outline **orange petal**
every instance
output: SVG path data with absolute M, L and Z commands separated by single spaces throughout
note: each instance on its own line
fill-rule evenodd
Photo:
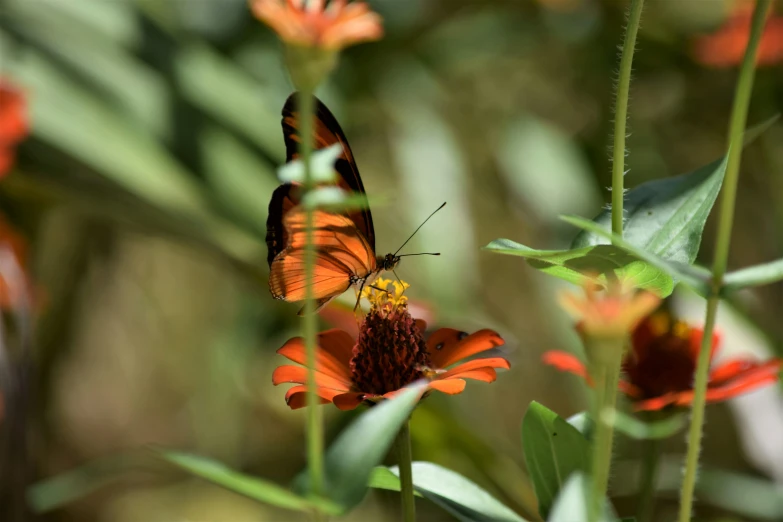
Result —
M 492 358 L 474 359 L 464 363 L 455 366 L 446 372 L 440 375 L 441 379 L 455 376 L 456 374 L 482 368 L 497 368 L 510 369 L 510 363 L 505 358 L 499 357 Z
M 707 402 L 717 402 L 729 399 L 756 389 L 763 386 L 771 384 L 778 380 L 781 364 L 781 360 L 774 359 L 761 364 L 756 363 L 737 372 L 737 360 L 718 367 L 713 373 L 726 378 L 717 384 L 711 380 L 708 386 L 707 397 Z M 728 377 L 730 370 L 735 370 L 734 376 Z
M 432 365 L 437 368 L 444 368 L 470 356 L 486 351 L 503 344 L 503 339 L 494 330 L 484 329 L 469 335 L 453 329 L 440 329 L 427 340 L 427 347 L 430 354 Z
M 661 409 L 672 404 L 681 404 L 682 401 L 688 401 L 687 397 L 683 397 L 683 393 L 668 393 L 659 397 L 633 402 L 633 407 L 635 411 L 653 411 Z
M 461 379 L 455 379 L 435 380 L 429 383 L 429 388 L 451 395 L 462 393 L 467 383 Z
M 486 367 L 470 370 L 453 374 L 448 378 L 463 379 L 467 378 L 486 382 L 493 382 L 496 380 L 497 374 L 494 368 Z
M 292 409 L 298 409 L 306 406 L 307 400 L 307 389 L 305 385 L 291 387 L 286 393 L 285 398 L 287 405 Z M 329 403 L 333 397 L 340 393 L 337 391 L 324 388 L 320 388 L 316 391 L 319 396 L 321 404 Z
M 542 361 L 546 364 L 554 367 L 559 370 L 571 373 L 586 379 L 588 376 L 586 368 L 579 358 L 570 353 L 559 351 L 547 351 L 542 356 Z
M 355 409 L 358 405 L 362 403 L 365 397 L 365 394 L 358 392 L 349 392 L 341 394 L 335 396 L 332 401 L 340 410 L 346 411 Z
M 273 373 L 273 384 L 278 385 L 284 383 L 288 383 L 305 384 L 307 380 L 307 369 L 301 366 L 284 365 L 275 369 Z M 317 371 L 315 371 L 317 386 L 340 391 L 348 391 L 351 385 L 350 381 L 341 380 Z
M 332 350 L 326 350 L 319 344 L 316 353 L 316 370 L 341 380 L 350 380 L 351 375 L 347 360 L 345 364 L 334 355 L 335 350 L 340 349 L 340 345 L 345 342 L 345 338 L 340 334 L 344 333 L 337 330 L 332 330 L 319 334 L 319 342 L 330 346 Z M 292 361 L 306 366 L 307 359 L 303 338 L 298 337 L 289 340 L 276 352 Z M 344 344 L 342 348 L 344 351 Z

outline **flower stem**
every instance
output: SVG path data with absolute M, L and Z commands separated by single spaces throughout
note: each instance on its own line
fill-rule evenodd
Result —
M 660 461 L 659 456 L 661 442 L 658 438 L 646 441 L 644 453 L 643 471 L 642 480 L 640 486 L 640 493 L 637 510 L 637 522 L 650 522 L 653 516 L 657 477 Z
M 397 453 L 401 488 L 401 497 L 403 516 L 403 522 L 415 522 L 415 502 L 412 473 L 412 457 L 409 421 L 406 421 L 401 428 L 395 443 Z
M 690 521 L 702 437 L 712 337 L 723 279 L 726 272 L 734 214 L 740 163 L 743 146 L 742 142 L 755 72 L 755 65 L 758 46 L 771 0 L 758 0 L 753 14 L 750 37 L 743 61 L 740 69 L 729 128 L 727 165 L 722 192 L 718 227 L 711 282 L 711 292 L 707 305 L 703 337 L 694 380 L 694 393 L 684 475 L 680 498 L 679 522 L 686 522 Z
M 628 102 L 634 51 L 644 0 L 632 0 L 630 8 L 622 51 L 616 97 L 613 152 L 612 189 L 612 232 L 622 237 L 623 225 L 624 205 L 625 144 Z
M 314 236 L 314 217 L 312 209 L 306 205 L 305 293 L 303 334 L 305 340 L 307 376 L 307 455 L 311 492 L 317 496 L 323 494 L 323 421 L 317 389 L 316 377 L 317 319 L 313 287 L 315 259 Z M 299 107 L 301 126 L 301 152 L 305 173 L 304 191 L 305 195 L 313 188 L 311 162 L 313 143 L 314 98 L 310 89 L 302 89 L 299 95 Z
M 593 408 L 593 419 L 596 429 L 593 444 L 592 469 L 592 487 L 588 518 L 589 522 L 595 522 L 600 519 L 607 492 L 612 459 L 613 437 L 613 425 L 604 417 L 603 412 L 614 410 L 617 398 L 617 393 L 620 368 L 621 355 L 623 351 L 623 338 L 597 341 L 587 341 L 594 345 L 587 347 L 591 352 L 605 355 L 594 359 L 598 361 L 591 374 L 595 384 L 595 394 Z

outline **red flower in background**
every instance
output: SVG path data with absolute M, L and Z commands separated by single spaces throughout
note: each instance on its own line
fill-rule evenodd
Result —
M 407 299 L 402 293 L 406 285 L 378 278 L 375 283 L 377 287 L 390 289 L 389 294 L 372 289 L 365 289 L 363 295 L 371 301 L 372 307 L 362 324 L 357 339 L 342 330 L 333 329 L 320 333 L 318 339 L 316 376 L 318 387 L 317 392 L 323 403 L 333 402 L 339 409 L 352 410 L 363 402 L 374 403 L 393 396 L 408 385 L 420 380 L 428 380 L 428 389 L 450 394 L 462 393 L 466 384 L 465 379 L 493 382 L 496 378 L 496 368 L 509 369 L 509 362 L 503 357 L 480 358 L 457 364 L 464 359 L 502 345 L 504 341 L 496 332 L 486 329 L 470 334 L 447 328 L 437 330 L 425 341 L 423 334 L 427 325 L 422 321 L 413 319 L 407 309 Z M 296 383 L 286 394 L 286 401 L 293 410 L 305 406 L 307 370 L 304 366 L 286 365 L 277 368 L 273 375 L 273 384 Z M 307 363 L 303 338 L 293 338 L 277 352 L 300 365 Z
M 692 52 L 695 59 L 703 65 L 718 68 L 731 67 L 740 63 L 745 53 L 750 35 L 752 12 L 752 6 L 739 5 L 720 29 L 711 34 L 698 37 L 693 41 Z M 759 43 L 757 61 L 758 65 L 772 65 L 783 61 L 783 17 L 773 15 L 767 21 Z
M 684 322 L 672 320 L 668 314 L 660 312 L 649 317 L 638 325 L 632 334 L 631 347 L 623 362 L 624 377 L 620 380 L 620 389 L 632 400 L 635 410 L 659 410 L 668 406 L 688 406 L 693 399 L 693 379 L 703 334 L 701 329 L 691 327 Z M 731 360 L 712 369 L 709 376 L 706 402 L 713 403 L 729 399 L 776 381 L 781 368 L 781 359 L 774 359 L 762 363 L 748 360 Z M 586 367 L 576 356 L 565 352 L 551 351 L 543 355 L 544 362 L 562 371 L 573 373 L 587 379 Z M 714 334 L 711 359 L 715 354 L 719 341 L 718 336 Z
M 0 78 L 0 178 L 9 172 L 15 157 L 14 147 L 28 134 L 28 125 L 26 113 L 25 102 L 21 92 L 4 80 Z

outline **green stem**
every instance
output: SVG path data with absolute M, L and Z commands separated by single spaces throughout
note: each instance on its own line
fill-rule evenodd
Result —
M 742 142 L 755 72 L 755 65 L 758 46 L 771 0 L 758 0 L 753 14 L 750 37 L 744 58 L 740 69 L 729 129 L 727 166 L 722 191 L 719 219 L 711 282 L 711 294 L 708 300 L 703 336 L 694 379 L 694 394 L 684 474 L 680 499 L 679 522 L 686 522 L 690 521 L 702 437 L 712 337 L 723 280 L 727 268 L 737 189 L 740 163 L 743 146 Z
M 623 339 L 609 339 L 599 341 L 588 341 L 592 345 L 587 348 L 597 356 L 592 359 L 598 361 L 591 374 L 595 387 L 595 395 L 593 407 L 593 420 L 596 428 L 593 444 L 592 469 L 592 489 L 588 517 L 589 522 L 597 522 L 601 516 L 607 492 L 611 466 L 613 443 L 613 425 L 607 421 L 603 412 L 614 410 L 616 405 L 621 356 L 623 349 Z
M 412 473 L 412 457 L 409 421 L 406 421 L 401 428 L 396 440 L 395 445 L 397 454 L 401 487 L 401 497 L 403 516 L 403 522 L 415 522 L 415 502 Z
M 313 288 L 313 283 L 315 260 L 314 235 L 313 233 L 314 217 L 312 209 L 306 206 L 305 293 L 303 334 L 305 342 L 307 375 L 307 453 L 309 476 L 312 493 L 317 496 L 323 494 L 323 422 L 316 382 L 317 316 L 315 312 L 315 302 Z M 303 88 L 299 95 L 299 107 L 301 126 L 301 154 L 305 169 L 305 181 L 304 188 L 305 196 L 313 187 L 311 165 L 311 158 L 313 147 L 314 98 L 312 91 Z
M 616 97 L 614 137 L 613 151 L 612 190 L 612 232 L 622 237 L 623 228 L 624 204 L 625 145 L 628 104 L 633 58 L 644 0 L 632 0 L 626 30 L 622 51 Z
M 643 472 L 637 509 L 637 522 L 651 522 L 654 512 L 654 504 L 656 489 L 656 485 L 660 459 L 661 440 L 657 439 L 646 440 L 643 468 Z

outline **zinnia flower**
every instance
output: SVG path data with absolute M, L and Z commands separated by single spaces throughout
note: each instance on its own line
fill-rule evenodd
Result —
M 659 410 L 668 406 L 688 406 L 693 399 L 693 380 L 703 335 L 702 330 L 674 320 L 666 312 L 657 312 L 638 324 L 632 335 L 631 349 L 624 358 L 623 365 L 624 376 L 620 382 L 620 390 L 631 399 L 635 410 Z M 708 403 L 724 401 L 776 381 L 781 367 L 781 359 L 775 359 L 763 362 L 740 359 L 723 362 L 710 371 L 706 398 Z M 550 351 L 543 355 L 544 362 L 562 371 L 573 373 L 589 380 L 585 365 L 574 355 L 558 351 Z M 719 336 L 713 335 L 711 361 L 717 350 Z
M 427 380 L 427 388 L 449 394 L 460 394 L 466 386 L 466 378 L 492 383 L 496 378 L 496 368 L 510 368 L 509 362 L 503 357 L 480 358 L 461 363 L 465 359 L 503 344 L 502 338 L 494 331 L 486 329 L 471 334 L 448 328 L 439 329 L 425 340 L 424 333 L 426 326 L 423 321 L 413 319 L 407 309 L 407 298 L 403 293 L 408 284 L 378 279 L 374 285 L 389 292 L 366 287 L 362 294 L 372 302 L 370 311 L 362 323 L 357 340 L 343 330 L 333 329 L 320 333 L 318 337 L 316 376 L 317 392 L 323 403 L 333 402 L 341 410 L 352 410 L 363 402 L 374 403 L 393 396 L 402 389 L 416 381 Z M 285 365 L 277 368 L 273 375 L 273 384 L 296 383 L 286 394 L 286 401 L 293 410 L 306 405 L 306 387 L 307 371 L 304 366 Z M 289 341 L 277 352 L 300 365 L 307 363 L 303 338 L 295 338 Z
M 285 43 L 296 45 L 321 48 L 335 51 L 360 42 L 376 40 L 382 38 L 383 32 L 380 16 L 374 12 L 363 2 L 355 2 L 348 5 L 347 0 L 332 0 L 327 7 L 325 0 L 251 0 L 251 8 L 255 16 L 274 30 Z
M 695 60 L 704 65 L 717 68 L 731 67 L 741 63 L 749 41 L 752 15 L 752 6 L 739 6 L 730 16 L 723 26 L 714 33 L 696 38 L 693 43 L 692 50 Z M 757 56 L 757 65 L 773 65 L 783 60 L 783 17 L 777 16 L 771 16 L 767 21 L 760 39 Z
M 631 332 L 638 323 L 658 306 L 660 299 L 652 293 L 645 291 L 636 292 L 631 287 L 625 287 L 618 282 L 613 282 L 605 291 L 601 291 L 598 286 L 588 283 L 584 287 L 584 298 L 569 292 L 561 295 L 560 305 L 578 321 L 577 328 L 586 335 L 601 337 L 616 337 Z
M 28 131 L 24 99 L 21 92 L 2 79 L 0 79 L 0 178 L 10 171 L 15 155 L 14 147 L 27 135 Z

